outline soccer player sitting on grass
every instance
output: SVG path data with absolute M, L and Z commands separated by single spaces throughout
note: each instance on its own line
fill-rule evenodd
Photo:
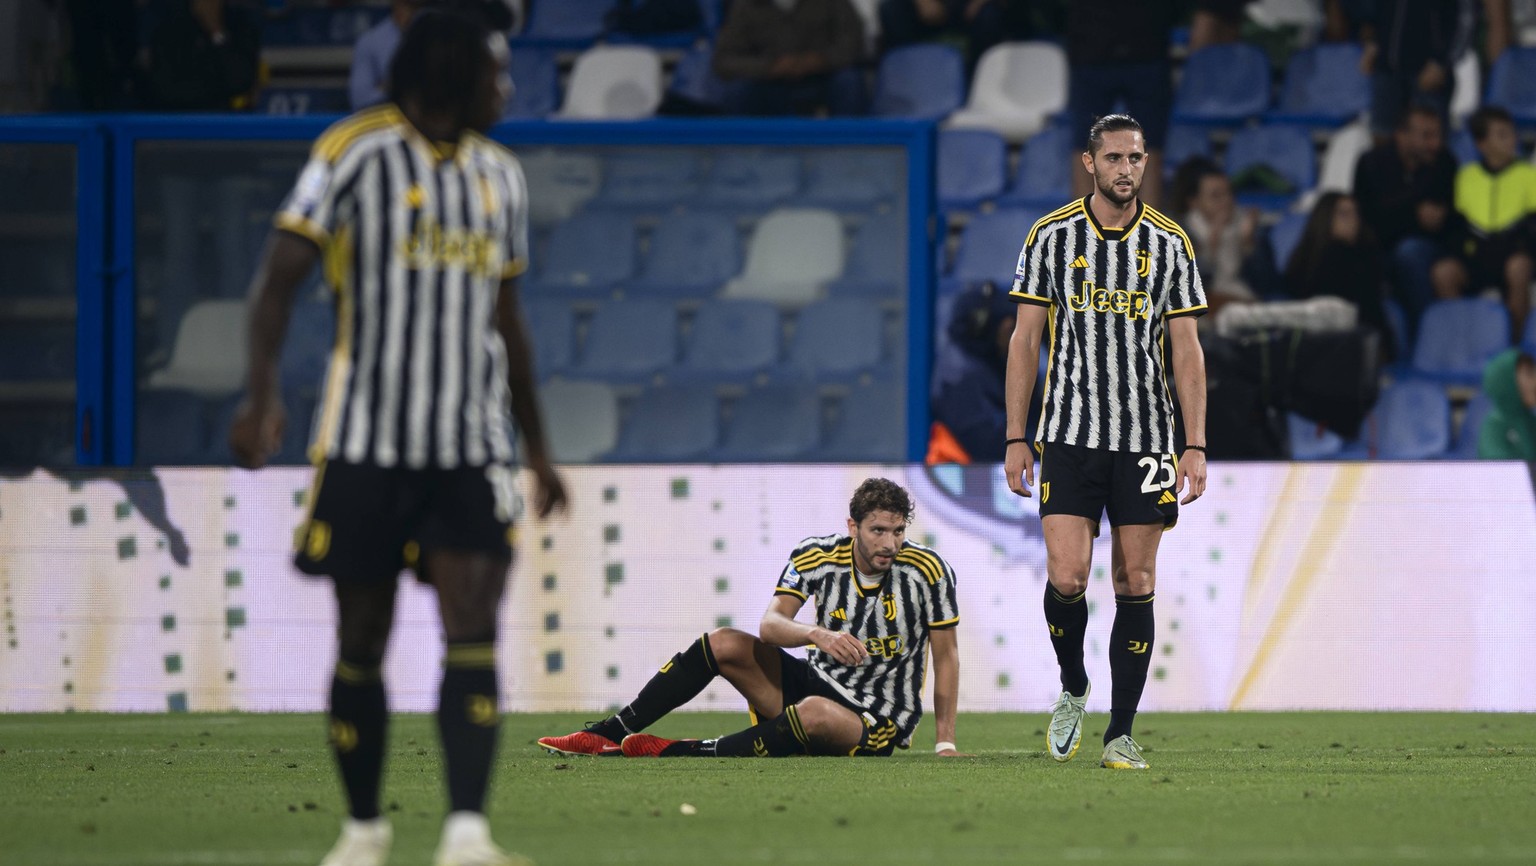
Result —
M 959 665 L 956 631 L 958 619 L 953 571 L 933 550 L 904 539 L 913 508 L 907 491 L 887 479 L 868 479 L 859 486 L 850 503 L 846 534 L 807 538 L 797 546 L 779 577 L 772 602 L 761 620 L 761 638 L 730 627 L 708 632 L 661 667 L 631 703 L 612 716 L 569 735 L 538 739 L 539 746 L 559 754 L 640 757 L 773 757 L 793 755 L 890 755 L 897 746 L 905 747 L 921 717 L 926 650 L 932 643 L 935 677 L 936 753 L 954 757 Z M 708 740 L 670 740 L 640 732 L 701 693 L 716 676 L 723 676 L 748 702 L 755 724 L 743 731 Z M 795 615 L 809 597 L 816 599 L 814 623 L 796 622 Z M 806 660 L 791 656 L 784 648 L 809 646 Z

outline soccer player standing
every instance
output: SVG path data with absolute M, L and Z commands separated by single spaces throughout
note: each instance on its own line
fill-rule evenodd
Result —
M 1112 529 L 1112 576 L 1117 606 L 1108 650 L 1112 677 L 1111 718 L 1104 735 L 1103 767 L 1140 770 L 1148 766 L 1130 734 L 1152 657 L 1156 556 L 1161 534 L 1177 522 L 1178 494 L 1189 486 L 1181 504 L 1194 502 L 1205 490 L 1205 373 L 1194 319 L 1208 309 L 1190 243 L 1179 225 L 1138 199 L 1148 155 L 1139 123 L 1127 115 L 1108 115 L 1093 123 L 1082 162 L 1094 182 L 1094 192 L 1038 220 L 1023 245 L 1011 296 L 1021 305 L 1008 352 L 1005 477 L 1014 493 L 1030 497 L 1035 478 L 1034 448 L 1039 452 L 1040 511 L 1047 552 L 1045 614 L 1063 685 L 1048 731 L 1049 754 L 1060 763 L 1071 759 L 1078 748 L 1089 685 L 1082 655 L 1088 614 L 1085 598 L 1094 540 L 1106 510 Z M 1041 418 L 1032 439 L 1024 429 L 1046 323 L 1051 337 Z M 1181 456 L 1175 453 L 1173 403 L 1167 389 L 1163 347 L 1168 338 L 1187 443 Z
M 305 573 L 332 577 L 337 600 L 339 649 L 329 700 L 330 738 L 349 803 L 350 817 L 323 866 L 383 866 L 392 834 L 378 807 L 388 716 L 381 664 L 392 627 L 399 573 L 407 567 L 435 588 L 447 646 L 437 715 L 450 803 L 435 861 L 438 866 L 486 866 L 527 862 L 494 846 L 483 810 L 500 722 L 495 650 L 498 611 L 512 556 L 514 434 L 507 404 L 526 445 L 527 464 L 537 478 L 536 510 L 541 517 L 565 506 L 564 486 L 550 464 L 531 376 L 528 341 L 519 310 L 516 279 L 528 262 L 526 181 L 514 156 L 482 135 L 499 117 L 509 90 L 506 43 L 467 14 L 427 11 L 414 20 L 391 63 L 389 102 L 340 121 L 323 134 L 285 204 L 252 289 L 248 393 L 230 432 L 231 445 L 240 465 L 257 468 L 277 449 L 284 420 L 278 388 L 278 355 L 297 287 L 323 254 L 337 309 L 336 340 L 310 452 L 316 467 L 307 520 L 296 535 L 297 565 Z

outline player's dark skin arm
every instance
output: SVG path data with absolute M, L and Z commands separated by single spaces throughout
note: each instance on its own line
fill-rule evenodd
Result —
M 496 313 L 496 326 L 505 344 L 512 413 L 518 429 L 522 434 L 529 469 L 534 472 L 538 485 L 535 501 L 535 511 L 541 519 L 556 511 L 566 509 L 567 497 L 562 480 L 551 464 L 533 379 L 530 344 L 522 318 L 517 278 L 510 278 L 501 282 Z
M 298 289 L 320 258 L 320 249 L 309 238 L 284 230 L 276 230 L 271 233 L 260 265 L 253 279 L 249 295 L 247 391 L 229 431 L 229 443 L 237 464 L 249 469 L 260 468 L 280 447 L 286 418 L 280 394 L 279 356 Z
M 1206 446 L 1205 430 L 1207 393 L 1203 351 L 1199 342 L 1196 320 L 1191 316 L 1173 318 L 1166 323 L 1172 348 L 1174 373 L 1184 424 L 1186 445 Z M 1182 492 L 1188 482 L 1188 491 L 1180 503 L 1187 505 L 1203 494 L 1206 488 L 1207 469 L 1204 451 L 1185 450 L 1179 459 L 1175 491 Z
M 1005 431 L 1007 439 L 1028 438 L 1027 424 L 1030 402 L 1038 372 L 1041 337 L 1044 329 L 1048 308 L 1033 304 L 1020 304 L 1009 346 L 1005 382 L 1005 404 L 1007 416 Z M 1013 493 L 1030 498 L 1034 479 L 1034 461 L 1030 443 L 1026 441 L 1006 445 L 1004 467 L 1007 482 Z
M 805 602 L 796 596 L 780 594 L 774 597 L 760 624 L 759 635 L 764 642 L 778 647 L 791 648 L 813 645 L 841 663 L 852 666 L 860 664 L 868 658 L 868 652 L 862 641 L 850 633 L 830 630 L 813 624 L 796 621 L 795 616 Z

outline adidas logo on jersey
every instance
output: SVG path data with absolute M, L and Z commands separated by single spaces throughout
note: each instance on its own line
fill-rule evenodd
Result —
M 1070 267 L 1076 269 L 1085 269 L 1089 267 L 1085 257 L 1080 255 L 1070 263 Z

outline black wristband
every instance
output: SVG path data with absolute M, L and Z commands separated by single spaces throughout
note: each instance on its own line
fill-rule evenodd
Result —
M 1024 443 L 1028 441 L 1027 437 L 1019 437 L 1015 438 L 1011 438 L 1005 439 L 1005 448 L 1013 444 Z
M 1184 450 L 1193 450 L 1204 454 L 1208 451 L 1205 446 L 1191 445 L 1186 445 Z

